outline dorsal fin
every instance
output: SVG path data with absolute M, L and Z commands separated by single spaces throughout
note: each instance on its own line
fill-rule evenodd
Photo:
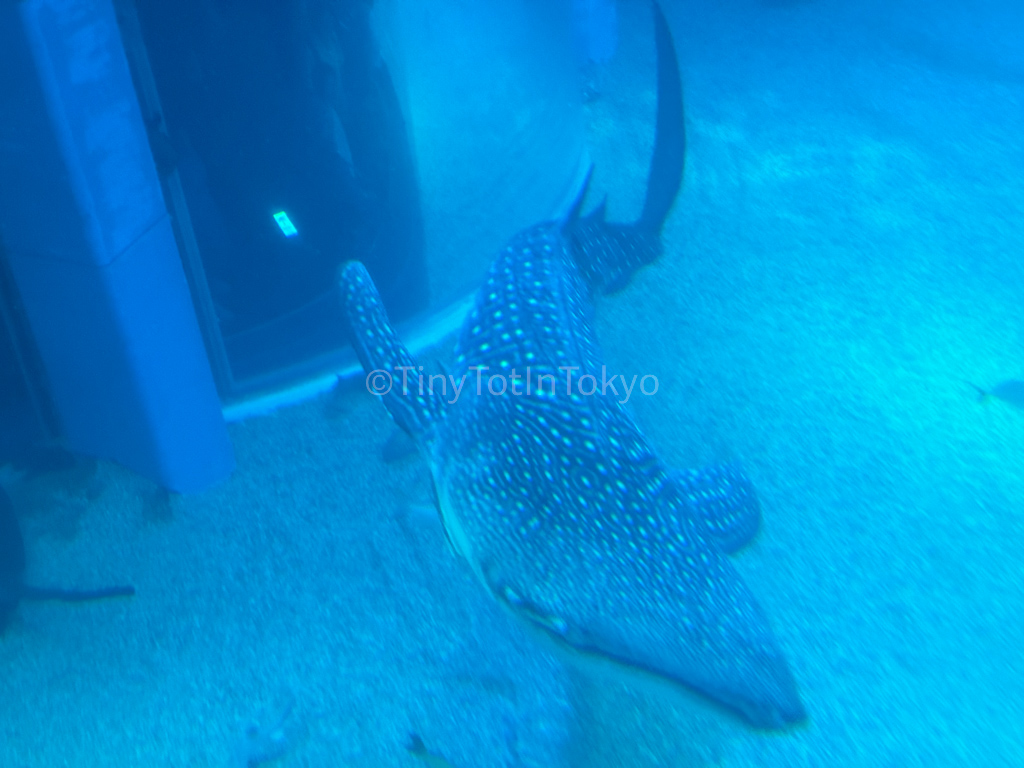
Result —
M 577 223 L 580 219 L 580 213 L 591 182 L 594 168 L 592 163 L 587 171 L 586 175 L 576 196 L 562 224 L 563 230 L 569 229 Z

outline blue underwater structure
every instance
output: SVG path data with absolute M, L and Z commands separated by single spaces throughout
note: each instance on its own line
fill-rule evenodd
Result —
M 16 288 L 23 319 L 32 338 L 60 430 L 69 450 L 116 460 L 178 491 L 197 491 L 227 476 L 234 464 L 217 394 L 123 49 L 111 5 L 23 3 L 5 5 L 2 26 L 4 128 L 0 198 L 4 212 L 3 241 L 11 287 Z
M 260 48 L 277 30 L 264 28 L 248 39 L 234 33 L 255 19 L 271 19 L 260 6 L 199 29 L 203 3 L 15 2 L 4 6 L 0 102 L 4 105 L 0 162 L 5 332 L 5 376 L 12 391 L 4 437 L 12 456 L 17 446 L 55 438 L 71 452 L 114 460 L 177 492 L 197 492 L 226 477 L 234 465 L 222 410 L 258 392 L 270 395 L 341 367 L 351 360 L 333 286 L 334 269 L 346 253 L 362 253 L 384 282 L 389 302 L 400 319 L 426 307 L 426 286 L 416 184 L 399 105 L 386 68 L 377 66 L 367 14 L 358 3 L 347 12 L 344 68 L 333 74 L 346 106 L 335 134 L 343 137 L 345 157 L 326 144 L 333 138 L 308 126 L 322 124 L 316 100 L 286 79 L 295 57 L 288 49 L 275 59 Z M 225 68 L 196 91 L 181 72 L 192 56 L 209 69 Z M 244 79 L 261 85 L 247 98 L 234 96 Z M 268 71 L 248 72 L 261 61 Z

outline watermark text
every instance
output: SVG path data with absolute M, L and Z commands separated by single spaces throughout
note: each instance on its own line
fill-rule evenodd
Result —
M 660 386 L 657 376 L 648 374 L 641 377 L 635 374 L 629 379 L 623 374 L 608 375 L 607 366 L 602 365 L 600 376 L 590 373 L 581 373 L 581 366 L 559 366 L 557 374 L 547 369 L 540 373 L 527 366 L 523 374 L 514 369 L 488 374 L 489 366 L 471 366 L 466 373 L 457 378 L 451 374 L 425 374 L 422 366 L 399 366 L 390 371 L 383 369 L 371 370 L 366 377 L 366 387 L 371 394 L 382 396 L 390 393 L 397 386 L 403 397 L 414 393 L 421 396 L 440 394 L 448 404 L 454 404 L 466 390 L 480 396 L 487 394 L 494 396 L 598 396 L 615 397 L 619 404 L 627 403 L 636 390 L 647 397 L 656 394 Z

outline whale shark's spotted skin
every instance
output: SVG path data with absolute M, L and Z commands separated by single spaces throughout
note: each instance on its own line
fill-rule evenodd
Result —
M 382 398 L 396 422 L 412 435 L 430 465 L 448 538 L 496 599 L 567 647 L 670 680 L 736 710 L 757 726 L 779 727 L 805 718 L 794 681 L 762 612 L 726 557 L 756 533 L 760 513 L 749 483 L 728 466 L 700 472 L 672 472 L 661 463 L 621 404 L 622 388 L 602 392 L 602 360 L 591 325 L 592 293 L 615 287 L 645 260 L 636 248 L 601 249 L 599 262 L 589 261 L 585 242 L 614 242 L 595 229 L 604 217 L 539 224 L 516 235 L 495 261 L 460 334 L 452 378 L 468 377 L 460 396 L 397 386 Z M 342 269 L 340 282 L 356 348 L 366 371 L 416 365 L 391 328 L 370 277 L 357 261 Z M 565 387 L 568 368 L 576 383 L 583 374 L 594 375 L 597 388 Z M 538 380 L 547 373 L 555 383 L 538 391 Z M 583 222 L 590 230 L 573 232 Z
M 520 233 L 498 257 L 463 329 L 452 377 L 468 376 L 460 397 L 447 407 L 442 399 L 394 390 L 384 400 L 399 424 L 409 429 L 429 461 L 448 538 L 497 599 L 568 646 L 659 675 L 703 693 L 741 712 L 756 725 L 775 727 L 804 718 L 793 680 L 763 614 L 725 556 L 757 530 L 757 507 L 746 480 L 728 469 L 674 474 L 661 464 L 613 393 L 566 394 L 564 367 L 578 366 L 577 374 L 593 372 L 600 383 L 601 359 L 591 328 L 588 292 L 558 224 L 546 224 Z M 368 370 L 415 364 L 394 338 L 368 275 L 359 263 L 349 263 L 341 275 L 358 345 Z M 534 386 L 532 393 L 490 395 L 488 377 L 526 376 L 528 366 Z M 558 387 L 536 392 L 536 382 L 543 373 L 553 374 Z M 475 368 L 482 371 L 479 395 Z

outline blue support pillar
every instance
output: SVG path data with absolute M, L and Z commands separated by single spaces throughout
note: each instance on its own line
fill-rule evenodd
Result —
M 69 449 L 116 461 L 178 492 L 197 492 L 231 474 L 234 458 L 152 157 L 110 0 L 27 0 L 0 5 L 0 235 L 43 363 Z

